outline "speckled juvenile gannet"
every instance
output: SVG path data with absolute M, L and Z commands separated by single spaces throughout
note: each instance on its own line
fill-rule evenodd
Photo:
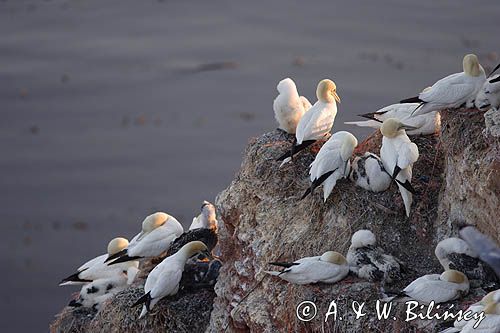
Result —
M 442 266 L 445 270 L 452 269 L 460 271 L 467 275 L 468 278 L 472 280 L 479 280 L 483 283 L 498 282 L 498 278 L 492 269 L 485 263 L 480 260 L 477 255 L 463 239 L 452 237 L 443 240 L 438 243 L 435 249 L 435 254 Z
M 483 86 L 478 93 L 476 97 L 475 104 L 476 107 L 481 110 L 487 110 L 491 108 L 498 110 L 500 107 L 500 75 L 495 75 L 486 80 Z
M 279 125 L 279 129 L 291 134 L 295 134 L 297 126 L 304 113 L 310 109 L 311 105 L 307 98 L 300 96 L 297 90 L 295 82 L 290 78 L 285 78 L 278 83 L 277 88 L 279 95 L 274 99 L 273 106 L 275 117 Z
M 145 295 L 138 299 L 132 306 L 133 307 L 140 304 L 144 304 L 139 318 L 141 318 L 154 307 L 157 302 L 164 297 L 174 295 L 178 292 L 180 282 L 186 261 L 190 258 L 198 254 L 203 254 L 210 257 L 206 245 L 198 241 L 188 243 L 184 246 L 175 254 L 166 258 L 150 272 L 146 281 L 144 289 L 145 291 Z
M 394 257 L 385 253 L 380 247 L 376 247 L 376 237 L 370 230 L 359 230 L 353 234 L 350 247 L 347 253 L 347 260 L 350 266 L 350 270 L 359 277 L 371 281 L 383 281 L 386 283 L 391 283 L 402 278 L 402 264 Z
M 361 116 L 370 119 L 366 121 L 359 121 L 345 122 L 345 124 L 356 125 L 362 127 L 380 128 L 383 121 L 390 118 L 396 118 L 405 124 L 416 128 L 416 129 L 407 131 L 407 135 L 427 135 L 434 134 L 440 127 L 440 116 L 437 111 L 433 111 L 427 114 L 419 115 L 412 115 L 412 112 L 420 105 L 417 103 L 411 103 L 407 104 L 393 104 L 385 107 L 377 111 L 360 115 Z
M 310 188 L 306 190 L 301 199 L 312 193 L 316 187 L 323 183 L 324 201 L 326 201 L 336 184 L 337 180 L 348 177 L 350 170 L 350 158 L 358 142 L 355 136 L 345 131 L 341 131 L 333 134 L 327 142 L 323 145 L 312 164 L 309 172 L 311 183 Z
M 131 267 L 138 267 L 138 261 L 133 261 L 113 266 L 112 268 L 105 263 L 106 258 L 120 252 L 128 246 L 129 244 L 128 240 L 124 238 L 118 237 L 110 241 L 107 248 L 107 253 L 99 256 L 87 262 L 78 268 L 77 272 L 67 277 L 60 282 L 59 286 L 68 285 L 79 285 L 88 283 L 101 278 L 113 276 L 122 271 L 126 271 Z
M 126 273 L 116 274 L 116 276 L 99 279 L 83 286 L 79 294 L 78 299 L 72 300 L 68 305 L 72 307 L 91 307 L 97 309 L 99 309 L 102 303 L 126 288 L 126 287 L 132 283 L 139 270 L 135 267 L 131 267 Z
M 418 278 L 412 282 L 403 290 L 402 294 L 410 297 L 420 302 L 427 304 L 433 301 L 436 303 L 443 303 L 460 298 L 468 293 L 469 289 L 469 279 L 462 273 L 455 270 L 448 270 L 440 274 L 429 274 Z
M 417 145 L 411 142 L 404 130 L 410 130 L 415 128 L 404 124 L 394 118 L 390 118 L 384 121 L 380 129 L 383 136 L 381 151 L 381 159 L 385 168 L 391 175 L 392 179 L 396 180 L 398 186 L 404 202 L 407 217 L 409 218 L 411 206 L 413 199 L 411 194 L 415 192 L 411 185 L 412 171 L 413 163 L 417 161 L 419 154 Z
M 317 87 L 316 93 L 318 100 L 301 118 L 297 126 L 295 139 L 290 151 L 288 151 L 276 160 L 283 161 L 281 166 L 291 160 L 295 154 L 311 145 L 315 142 L 325 137 L 330 131 L 333 125 L 337 112 L 337 108 L 336 101 L 340 103 L 340 99 L 336 91 L 336 84 L 332 81 L 328 79 L 321 80 Z
M 471 226 L 467 226 L 460 230 L 460 235 L 462 239 L 464 239 L 474 252 L 478 254 L 480 259 L 485 262 L 495 271 L 496 275 L 500 278 L 500 249 L 493 240 L 479 232 L 476 228 Z
M 389 174 L 385 169 L 381 160 L 377 155 L 367 151 L 363 156 L 359 156 L 355 157 L 351 164 L 351 169 L 350 178 L 356 185 L 373 192 L 378 192 L 385 191 L 391 184 L 392 180 Z
M 198 229 L 196 228 L 217 229 L 218 223 L 216 217 L 216 210 L 214 205 L 207 201 L 204 201 L 201 207 L 201 213 L 196 217 L 194 217 L 191 225 L 189 230 Z
M 479 90 L 482 86 L 486 78 L 484 70 L 480 64 L 476 55 L 472 54 L 467 54 L 463 59 L 463 72 L 453 74 L 439 80 L 429 89 L 425 90 L 416 97 L 409 98 L 401 101 L 401 103 L 420 103 L 419 107 L 412 113 L 415 115 L 420 115 L 434 111 L 449 108 L 458 108 L 464 104 L 470 109 L 474 104 L 474 100 Z
M 289 282 L 302 285 L 320 282 L 327 283 L 334 283 L 339 281 L 346 277 L 349 272 L 349 267 L 345 258 L 342 254 L 332 251 L 328 251 L 320 256 L 308 257 L 303 258 L 291 263 L 283 262 L 272 262 L 268 264 L 283 267 L 285 268 L 281 271 L 264 271 L 267 273 L 278 277 Z
M 109 256 L 106 260 L 111 265 L 132 260 L 158 256 L 167 251 L 174 240 L 184 232 L 182 225 L 173 217 L 163 212 L 158 212 L 146 217 L 142 223 L 142 231 L 133 238 L 127 248 L 113 255 Z

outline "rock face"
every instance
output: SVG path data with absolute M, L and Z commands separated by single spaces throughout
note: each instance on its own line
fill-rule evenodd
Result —
M 375 317 L 375 301 L 381 298 L 380 285 L 350 277 L 334 285 L 294 286 L 262 272 L 271 268 L 267 263 L 273 261 L 291 261 L 306 256 L 318 255 L 328 250 L 336 250 L 346 254 L 352 233 L 364 227 L 373 231 L 382 247 L 405 262 L 411 269 L 411 274 L 394 286 L 396 290 L 418 276 L 443 271 L 433 253 L 437 241 L 456 232 L 455 221 L 474 224 L 498 239 L 498 226 L 493 223 L 498 203 L 498 181 L 499 145 L 496 139 L 482 135 L 484 126 L 483 113 L 475 110 L 459 111 L 443 112 L 443 124 L 441 136 L 413 137 L 413 141 L 419 146 L 420 158 L 414 166 L 413 185 L 419 194 L 414 200 L 411 218 L 406 218 L 401 197 L 395 185 L 384 193 L 372 193 L 356 187 L 347 180 L 339 181 L 328 201 L 323 204 L 321 187 L 311 196 L 301 201 L 300 197 L 309 185 L 308 168 L 319 148 L 315 147 L 300 154 L 294 162 L 278 170 L 279 162 L 274 161 L 292 144 L 293 137 L 278 131 L 271 132 L 251 141 L 246 150 L 240 171 L 227 189 L 219 194 L 216 203 L 221 221 L 219 235 L 223 265 L 216 286 L 217 295 L 208 332 L 233 331 L 237 332 L 318 331 L 322 330 L 340 332 L 371 331 L 437 331 L 437 322 L 405 321 L 404 307 L 398 306 L 396 320 L 378 321 Z M 317 308 L 317 318 L 307 322 L 298 321 L 295 310 L 298 304 L 306 300 L 315 301 Z M 381 139 L 378 133 L 359 145 L 356 154 L 361 155 L 367 150 L 378 154 Z M 325 316 L 331 301 L 337 301 L 339 316 L 344 312 L 343 320 L 332 321 L 333 315 L 325 324 Z M 365 302 L 366 316 L 356 319 L 351 308 L 352 301 Z M 469 300 L 485 292 L 476 290 L 469 295 Z
M 211 287 L 181 292 L 174 297 L 161 301 L 146 319 L 136 321 L 141 307 L 131 309 L 130 305 L 143 293 L 142 282 L 120 293 L 103 305 L 99 312 L 91 310 L 62 311 L 51 326 L 51 332 L 241 332 L 365 332 L 370 331 L 393 332 L 433 332 L 441 330 L 439 320 L 415 320 L 406 322 L 405 304 L 395 305 L 388 320 L 377 320 L 376 315 L 376 301 L 383 297 L 380 283 L 372 283 L 350 276 L 336 284 L 292 285 L 264 273 L 270 261 L 291 261 L 306 256 L 318 255 L 330 249 L 346 253 L 352 233 L 363 228 L 370 229 L 376 236 L 380 246 L 406 263 L 409 270 L 404 279 L 384 288 L 397 290 L 418 276 L 443 271 L 433 253 L 437 241 L 457 233 L 457 223 L 473 224 L 499 242 L 500 226 L 495 221 L 500 185 L 500 142 L 491 130 L 484 131 L 483 113 L 475 110 L 442 111 L 442 126 L 440 135 L 411 138 L 420 149 L 420 158 L 414 166 L 413 186 L 417 190 L 410 218 L 406 218 L 401 197 L 395 184 L 383 193 L 372 193 L 355 186 L 348 180 L 340 180 L 328 200 L 323 204 L 322 187 L 303 200 L 298 200 L 309 185 L 308 168 L 321 145 L 316 145 L 299 154 L 294 161 L 281 169 L 275 159 L 291 146 L 294 137 L 277 130 L 251 140 L 245 152 L 241 168 L 232 183 L 216 198 L 219 220 L 219 244 L 223 263 L 214 292 Z M 302 321 L 297 318 L 296 307 L 302 301 L 314 301 L 318 313 L 311 321 Z M 369 151 L 379 154 L 381 135 L 376 133 L 357 146 L 356 155 Z M 484 295 L 485 290 L 473 288 L 465 299 L 452 303 L 457 309 Z M 358 318 L 352 308 L 353 301 L 365 304 L 362 310 L 366 315 Z M 337 304 L 337 312 L 324 319 L 333 300 Z M 298 313 L 305 319 L 312 313 L 302 306 Z M 162 259 L 150 262 L 144 271 L 148 271 Z

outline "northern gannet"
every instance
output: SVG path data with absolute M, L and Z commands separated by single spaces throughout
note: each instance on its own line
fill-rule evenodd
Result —
M 476 55 L 472 54 L 467 54 L 463 59 L 463 72 L 453 74 L 441 79 L 432 85 L 431 89 L 426 89 L 417 96 L 407 99 L 401 101 L 401 103 L 421 103 L 413 112 L 413 115 L 420 115 L 434 111 L 449 108 L 458 108 L 465 104 L 469 109 L 473 106 L 476 95 L 486 79 L 485 71 L 480 64 Z
M 131 267 L 126 273 L 116 274 L 115 276 L 98 279 L 90 283 L 83 286 L 79 294 L 78 299 L 72 300 L 68 305 L 72 307 L 87 307 L 99 310 L 102 303 L 126 288 L 129 285 L 133 282 L 139 270 L 135 267 Z
M 345 124 L 356 125 L 362 127 L 380 128 L 383 121 L 390 118 L 395 118 L 399 120 L 403 123 L 410 126 L 415 127 L 415 129 L 407 131 L 407 135 L 427 135 L 434 134 L 440 127 L 440 116 L 437 111 L 433 111 L 427 114 L 419 115 L 412 115 L 412 112 L 420 105 L 417 103 L 410 103 L 406 104 L 394 104 L 390 105 L 371 113 L 362 114 L 361 116 L 370 119 L 366 121 L 357 121 L 345 122 Z
M 145 295 L 139 298 L 132 306 L 133 307 L 140 304 L 144 304 L 139 318 L 144 317 L 156 304 L 161 299 L 167 296 L 174 295 L 178 292 L 179 286 L 186 261 L 193 256 L 200 254 L 204 254 L 210 257 L 206 245 L 198 241 L 194 241 L 185 245 L 176 253 L 166 258 L 150 272 L 144 286 Z
M 316 93 L 318 100 L 301 118 L 297 126 L 294 143 L 292 145 L 291 150 L 285 153 L 276 160 L 283 161 L 281 166 L 291 160 L 295 154 L 311 145 L 315 142 L 324 138 L 330 131 L 333 125 L 337 111 L 336 101 L 340 103 L 340 99 L 336 91 L 336 84 L 332 81 L 328 79 L 321 80 L 317 87 Z
M 412 171 L 413 163 L 417 161 L 419 154 L 417 145 L 411 142 L 404 130 L 410 130 L 415 128 L 404 124 L 394 118 L 390 118 L 384 121 L 380 129 L 383 136 L 382 145 L 380 152 L 382 161 L 386 170 L 391 174 L 392 179 L 396 180 L 398 186 L 404 202 L 406 214 L 409 218 L 411 206 L 413 199 L 411 194 L 415 192 L 411 185 Z
M 477 255 L 463 239 L 452 237 L 443 240 L 438 243 L 435 249 L 435 254 L 443 268 L 446 270 L 453 269 L 465 273 L 470 280 L 477 280 L 481 281 L 481 284 L 493 282 L 494 283 L 498 283 L 498 278 L 492 269 L 485 263 L 480 260 Z
M 196 217 L 194 217 L 191 225 L 189 230 L 200 228 L 213 229 L 217 229 L 216 209 L 214 205 L 207 201 L 204 201 L 201 207 L 201 213 Z
M 272 262 L 269 264 L 284 267 L 283 271 L 264 271 L 267 273 L 281 278 L 282 279 L 295 284 L 308 284 L 320 282 L 327 283 L 334 283 L 343 279 L 349 272 L 349 267 L 345 258 L 342 254 L 332 251 L 326 251 L 322 256 L 308 257 L 303 258 L 291 263 L 283 262 Z
M 495 75 L 486 80 L 483 86 L 477 94 L 475 102 L 475 106 L 480 110 L 487 110 L 491 108 L 498 110 L 500 106 L 500 75 Z
M 311 105 L 307 98 L 300 96 L 297 90 L 295 82 L 290 78 L 285 78 L 278 83 L 277 88 L 279 94 L 275 99 L 273 103 L 274 115 L 279 125 L 279 129 L 291 134 L 295 134 L 297 126 L 304 113 L 310 109 Z
M 468 293 L 469 289 L 469 279 L 462 273 L 455 270 L 448 270 L 440 274 L 429 274 L 418 278 L 409 284 L 402 292 L 402 294 L 421 302 L 427 304 L 433 301 L 436 303 L 443 303 L 460 298 Z
M 325 202 L 339 179 L 348 177 L 350 170 L 350 158 L 358 142 L 355 136 L 348 132 L 344 131 L 340 131 L 333 134 L 327 142 L 322 147 L 310 167 L 310 177 L 311 183 L 310 188 L 306 190 L 301 199 L 313 192 L 315 188 L 322 184 L 324 194 L 323 198 Z
M 359 156 L 355 157 L 351 164 L 351 168 L 350 179 L 357 185 L 367 190 L 374 192 L 378 192 L 385 191 L 391 184 L 392 180 L 389 174 L 385 169 L 381 159 L 376 155 L 367 151 L 363 156 Z
M 394 257 L 385 253 L 380 247 L 376 247 L 376 237 L 370 230 L 359 230 L 353 234 L 350 246 L 347 253 L 347 260 L 350 266 L 350 270 L 359 277 L 371 281 L 383 281 L 387 283 L 391 283 L 402 278 L 402 264 Z
M 484 312 L 485 316 L 477 326 L 475 321 L 470 321 L 464 326 L 460 332 L 465 333 L 500 333 L 500 293 L 495 293 L 492 300 L 484 307 Z
M 172 242 L 184 232 L 182 225 L 173 217 L 163 212 L 157 212 L 146 217 L 142 223 L 142 231 L 133 238 L 127 248 L 113 255 L 109 256 L 106 260 L 111 265 L 132 260 L 159 256 L 170 248 Z
M 110 267 L 105 262 L 106 258 L 120 252 L 128 246 L 129 244 L 128 240 L 124 238 L 119 237 L 111 240 L 108 245 L 106 254 L 101 255 L 87 262 L 78 268 L 77 272 L 65 278 L 60 282 L 59 286 L 68 285 L 79 285 L 89 283 L 97 279 L 113 276 L 122 271 L 127 271 L 129 267 L 138 267 L 138 261 L 133 261 Z

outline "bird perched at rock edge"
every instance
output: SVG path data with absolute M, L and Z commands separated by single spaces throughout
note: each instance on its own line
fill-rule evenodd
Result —
M 297 126 L 304 113 L 310 109 L 311 105 L 307 98 L 299 95 L 295 82 L 290 78 L 285 78 L 278 83 L 277 88 L 279 94 L 275 99 L 273 103 L 273 107 L 275 118 L 279 125 L 279 129 L 291 134 L 295 134 Z
M 390 174 L 385 169 L 381 160 L 377 155 L 370 152 L 365 152 L 364 156 L 357 156 L 351 163 L 351 171 L 349 175 L 350 180 L 354 182 L 356 185 L 373 192 L 380 192 L 388 189 L 392 181 Z
M 333 134 L 330 138 L 322 147 L 310 167 L 309 171 L 311 183 L 310 188 L 306 190 L 301 199 L 303 199 L 314 191 L 315 188 L 323 184 L 323 190 L 324 194 L 323 199 L 326 201 L 336 184 L 337 180 L 348 177 L 350 170 L 350 158 L 358 142 L 355 136 L 345 131 L 341 131 Z
M 124 238 L 119 237 L 111 240 L 108 244 L 107 253 L 99 256 L 87 262 L 78 268 L 77 272 L 65 278 L 60 282 L 59 286 L 68 285 L 80 285 L 89 283 L 95 280 L 107 277 L 111 277 L 123 271 L 127 271 L 131 267 L 138 267 L 138 261 L 132 261 L 113 266 L 112 268 L 105 263 L 106 258 L 120 252 L 128 246 L 129 244 L 128 240 Z
M 265 273 L 279 277 L 282 279 L 292 283 L 302 285 L 320 282 L 327 283 L 334 283 L 340 281 L 349 274 L 349 267 L 345 258 L 342 254 L 332 251 L 328 251 L 319 256 L 303 258 L 291 263 L 283 262 L 271 262 L 269 264 L 285 268 L 281 271 L 265 271 Z
M 363 121 L 355 121 L 345 122 L 345 124 L 354 125 L 361 127 L 368 127 L 378 129 L 384 120 L 390 118 L 395 118 L 408 125 L 415 127 L 417 129 L 407 131 L 407 135 L 427 135 L 434 134 L 440 127 L 440 114 L 436 111 L 421 115 L 412 115 L 412 112 L 420 105 L 417 103 L 409 103 L 407 104 L 393 104 L 385 107 L 374 112 L 362 114 L 360 116 L 371 120 Z
M 186 261 L 193 256 L 203 253 L 209 257 L 211 256 L 205 244 L 198 241 L 194 241 L 183 246 L 178 252 L 173 255 L 168 257 L 153 269 L 148 276 L 144 288 L 145 294 L 136 301 L 132 306 L 132 307 L 143 304 L 143 307 L 139 318 L 144 317 L 156 304 L 161 299 L 168 296 L 174 295 L 178 292 L 179 286 Z
M 201 212 L 198 216 L 193 218 L 192 223 L 189 230 L 197 229 L 198 228 L 217 229 L 218 223 L 216 216 L 216 210 L 214 205 L 207 201 L 204 201 L 201 207 Z
M 357 230 L 352 236 L 351 243 L 347 253 L 347 259 L 351 271 L 361 278 L 371 281 L 382 281 L 389 284 L 402 278 L 402 272 L 404 268 L 403 264 L 393 256 L 386 254 L 382 248 L 376 246 L 376 237 L 370 230 Z
M 484 70 L 480 64 L 476 55 L 472 54 L 467 54 L 463 59 L 463 72 L 452 74 L 435 82 L 430 89 L 425 90 L 416 97 L 409 98 L 401 101 L 401 103 L 421 103 L 413 112 L 413 115 L 421 115 L 430 112 L 447 108 L 458 108 L 465 104 L 470 109 L 474 104 L 474 100 L 479 90 L 482 86 L 486 78 Z
M 475 102 L 475 106 L 480 110 L 487 110 L 491 108 L 498 110 L 500 107 L 500 75 L 495 75 L 486 80 L 483 86 L 477 94 Z
M 173 241 L 181 235 L 184 231 L 182 226 L 174 217 L 162 212 L 157 212 L 146 217 L 142 223 L 142 231 L 133 238 L 127 248 L 113 255 L 109 256 L 106 260 L 110 265 L 114 265 L 118 263 L 145 258 L 156 257 L 167 251 L 170 247 Z
M 413 164 L 418 160 L 419 154 L 417 145 L 411 142 L 404 130 L 410 130 L 415 128 L 402 123 L 398 120 L 394 118 L 390 118 L 384 121 L 380 129 L 383 136 L 382 145 L 380 152 L 382 161 L 385 169 L 389 172 L 393 180 L 395 180 L 402 196 L 407 217 L 409 217 L 413 199 L 412 195 L 416 192 L 411 185 L 412 171 Z
M 337 107 L 336 102 L 341 102 L 337 92 L 336 84 L 332 81 L 328 79 L 321 80 L 317 87 L 316 93 L 318 100 L 301 118 L 297 126 L 294 143 L 292 145 L 291 150 L 285 153 L 276 160 L 282 161 L 281 167 L 292 159 L 294 155 L 319 140 L 323 139 L 330 131 L 333 125 L 337 112 Z

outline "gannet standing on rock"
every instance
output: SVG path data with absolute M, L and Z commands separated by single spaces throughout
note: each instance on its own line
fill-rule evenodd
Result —
M 393 104 L 385 107 L 377 111 L 360 115 L 361 116 L 370 119 L 366 121 L 359 121 L 345 122 L 345 124 L 356 125 L 360 127 L 369 127 L 378 129 L 384 120 L 391 118 L 395 118 L 408 125 L 416 128 L 416 129 L 407 131 L 407 135 L 427 135 L 434 134 L 440 127 L 440 116 L 437 111 L 433 111 L 427 114 L 419 115 L 412 115 L 412 112 L 420 105 L 417 103 L 410 103 L 408 104 Z
M 481 285 L 498 282 L 497 276 L 490 267 L 479 259 L 477 254 L 473 251 L 465 241 L 459 238 L 452 237 L 443 240 L 438 243 L 435 249 L 435 254 L 442 266 L 445 270 L 452 269 L 460 271 L 467 275 L 470 280 L 477 280 L 481 281 Z
M 500 75 L 495 75 L 486 80 L 483 86 L 478 93 L 475 102 L 476 107 L 481 110 L 487 110 L 491 108 L 497 110 L 500 108 Z
M 275 99 L 273 103 L 275 118 L 279 124 L 279 129 L 291 134 L 295 134 L 297 126 L 304 113 L 310 109 L 311 105 L 307 98 L 300 96 L 297 90 L 296 85 L 293 80 L 289 78 L 285 78 L 278 83 L 277 88 L 279 94 Z
M 107 249 L 107 253 L 97 257 L 87 262 L 78 268 L 77 272 L 65 278 L 60 282 L 59 286 L 68 285 L 79 285 L 89 283 L 95 280 L 107 277 L 111 277 L 123 271 L 127 271 L 130 267 L 137 268 L 138 266 L 138 261 L 132 261 L 111 267 L 106 264 L 105 261 L 108 256 L 112 256 L 126 248 L 129 244 L 128 240 L 124 238 L 119 237 L 111 240 L 108 245 Z
M 367 190 L 374 192 L 378 192 L 385 191 L 391 184 L 392 180 L 389 174 L 385 169 L 381 159 L 376 155 L 367 151 L 363 156 L 359 156 L 355 157 L 351 164 L 351 168 L 350 179 L 357 185 Z
M 458 108 L 465 104 L 469 109 L 474 105 L 474 101 L 478 92 L 482 87 L 486 77 L 484 70 L 480 64 L 476 55 L 472 54 L 467 54 L 463 59 L 463 72 L 453 74 L 441 79 L 435 83 L 430 89 L 426 89 L 416 97 L 409 98 L 401 101 L 401 103 L 420 103 L 412 115 L 422 115 L 430 112 L 447 108 Z
M 385 253 L 380 247 L 376 247 L 376 237 L 370 230 L 359 230 L 353 234 L 350 247 L 347 253 L 347 259 L 351 271 L 361 278 L 371 281 L 382 281 L 389 284 L 395 281 L 401 279 L 402 264 L 394 257 Z
M 283 161 L 281 165 L 282 166 L 291 160 L 295 154 L 306 148 L 319 140 L 323 139 L 330 131 L 333 125 L 337 111 L 336 101 L 340 103 L 340 99 L 336 91 L 336 86 L 334 82 L 328 79 L 321 80 L 317 87 L 316 93 L 318 100 L 301 118 L 297 126 L 294 142 L 290 150 L 285 153 L 276 160 Z
M 325 202 L 339 179 L 348 177 L 350 170 L 350 158 L 358 142 L 355 136 L 345 131 L 341 131 L 333 134 L 327 142 L 323 145 L 312 164 L 309 172 L 311 183 L 310 188 L 306 190 L 301 199 L 312 193 L 316 187 L 323 184 L 324 200 Z
M 194 241 L 185 245 L 175 254 L 166 258 L 150 272 L 144 286 L 145 295 L 138 299 L 132 306 L 133 307 L 140 304 L 144 304 L 139 318 L 144 317 L 156 304 L 159 300 L 167 296 L 175 295 L 178 292 L 179 286 L 186 261 L 190 258 L 198 254 L 204 254 L 210 257 L 206 245 L 198 241 Z
M 133 238 L 127 248 L 113 255 L 109 256 L 106 260 L 111 265 L 132 260 L 159 256 L 170 248 L 172 242 L 184 232 L 182 225 L 173 217 L 163 212 L 157 212 L 146 217 L 142 223 L 142 231 Z
M 340 281 L 349 274 L 349 267 L 345 258 L 342 254 L 332 251 L 326 251 L 322 256 L 308 257 L 303 258 L 291 263 L 283 262 L 272 262 L 268 264 L 284 267 L 283 271 L 264 271 L 267 273 L 278 277 L 289 282 L 302 285 L 320 282 L 327 283 L 334 283 Z
M 201 207 L 201 213 L 196 217 L 194 217 L 191 225 L 189 230 L 200 228 L 213 229 L 217 229 L 217 225 L 218 223 L 216 217 L 216 213 L 215 206 L 208 201 L 204 201 Z
M 395 118 L 390 118 L 384 121 L 380 129 L 383 136 L 381 151 L 381 159 L 385 168 L 391 175 L 392 179 L 396 180 L 398 186 L 404 202 L 406 214 L 409 218 L 411 206 L 413 199 L 411 194 L 415 192 L 411 186 L 412 170 L 413 163 L 417 161 L 419 154 L 417 145 L 411 142 L 404 130 L 410 130 L 415 128 L 404 124 Z
M 468 293 L 469 289 L 469 279 L 462 273 L 455 270 L 448 270 L 440 274 L 429 274 L 418 278 L 409 284 L 400 294 L 400 296 L 408 296 L 411 298 L 423 303 L 428 304 L 433 300 L 436 304 L 446 302 L 460 298 Z

